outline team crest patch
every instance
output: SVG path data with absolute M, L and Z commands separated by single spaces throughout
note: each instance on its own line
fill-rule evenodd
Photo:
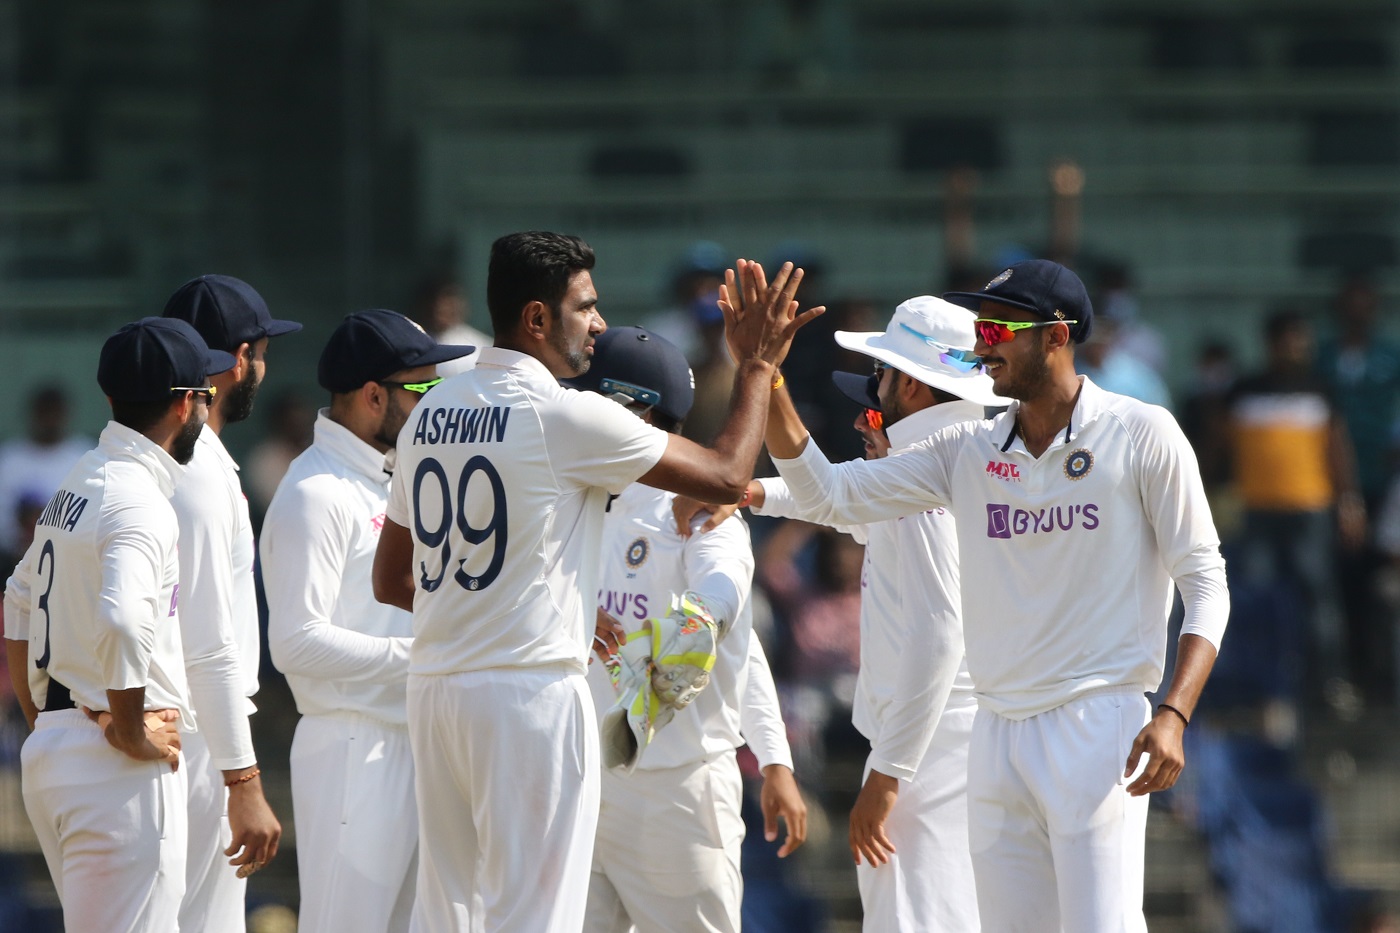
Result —
M 635 540 L 628 548 L 626 554 L 626 562 L 629 567 L 635 569 L 641 567 L 646 561 L 649 555 L 649 544 L 646 538 L 642 537 Z
M 983 291 L 987 291 L 1006 282 L 1012 275 L 1012 270 L 1008 268 L 989 281 L 984 287 Z
M 1080 448 L 1067 455 L 1064 465 L 1064 473 L 1071 480 L 1080 480 L 1091 471 L 1094 461 L 1093 455 L 1089 450 Z

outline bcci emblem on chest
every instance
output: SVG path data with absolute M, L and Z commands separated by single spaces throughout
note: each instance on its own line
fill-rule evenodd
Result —
M 630 544 L 626 553 L 626 561 L 628 566 L 633 569 L 641 567 L 646 561 L 649 555 L 649 544 L 646 538 L 640 537 Z
M 1064 464 L 1064 473 L 1071 480 L 1080 480 L 1091 471 L 1094 461 L 1093 455 L 1089 450 L 1080 448 L 1067 455 Z

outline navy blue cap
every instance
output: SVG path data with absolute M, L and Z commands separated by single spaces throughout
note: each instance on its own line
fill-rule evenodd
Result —
M 199 333 L 186 321 L 151 316 L 125 325 L 104 343 L 99 358 L 97 380 L 104 394 L 115 400 L 136 402 L 170 399 L 175 388 L 198 388 L 207 385 L 208 376 L 226 371 L 234 367 L 237 361 L 231 354 L 209 348 Z
M 302 330 L 300 322 L 273 319 L 265 302 L 256 290 L 240 279 L 223 275 L 204 275 L 185 283 L 169 299 L 163 312 L 164 317 L 185 320 L 197 329 L 211 348 L 234 352 L 242 343 L 252 343 L 264 337 L 273 337 Z
M 880 411 L 881 405 L 878 396 L 879 377 L 873 374 L 864 375 L 840 371 L 834 371 L 832 375 L 833 382 L 843 395 L 865 408 Z
M 318 382 L 324 388 L 335 393 L 355 391 L 368 382 L 382 380 L 401 370 L 441 363 L 471 354 L 476 350 L 475 346 L 439 344 L 419 325 L 400 313 L 383 309 L 369 309 L 347 315 L 331 335 L 321 355 L 318 366 Z
M 564 385 L 607 395 L 621 394 L 645 404 L 680 423 L 688 416 L 694 400 L 694 378 L 684 354 L 673 344 L 661 336 L 639 327 L 619 327 L 609 329 L 596 339 L 591 367 L 583 375 L 562 381 Z
M 947 301 L 977 311 L 982 301 L 990 301 L 1025 310 L 1047 320 L 1078 321 L 1069 328 L 1074 343 L 1083 343 L 1092 331 L 1093 310 L 1085 285 L 1073 271 L 1058 263 L 1049 260 L 1033 259 L 1015 263 L 990 280 L 981 292 L 949 292 L 942 296 Z

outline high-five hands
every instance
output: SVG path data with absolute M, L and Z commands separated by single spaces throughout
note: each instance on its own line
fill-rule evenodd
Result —
M 826 310 L 821 305 L 800 313 L 794 296 L 803 276 L 803 269 L 795 269 L 791 263 L 784 263 L 770 285 L 760 264 L 739 258 L 734 269 L 725 271 L 725 282 L 721 285 L 719 304 L 725 318 L 725 336 L 731 354 L 737 363 L 758 359 L 777 368 L 785 359 L 795 333 Z

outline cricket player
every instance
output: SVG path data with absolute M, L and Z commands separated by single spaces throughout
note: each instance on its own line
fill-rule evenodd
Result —
M 632 769 L 605 769 L 585 928 L 590 933 L 673 933 L 740 930 L 743 886 L 740 871 L 742 781 L 735 754 L 747 736 L 763 773 L 765 818 L 775 831 L 778 812 L 787 825 L 787 839 L 779 853 L 785 857 L 805 840 L 806 809 L 793 776 L 791 753 L 777 706 L 776 690 L 758 639 L 752 635 L 750 594 L 754 564 L 747 526 L 739 516 L 730 517 L 709 534 L 681 537 L 672 517 L 673 494 L 635 483 L 610 502 L 603 526 L 599 632 L 608 654 L 683 597 L 703 605 L 725 631 L 708 686 L 640 751 Z M 589 372 L 565 384 L 608 396 L 648 423 L 678 433 L 695 397 L 691 370 L 682 352 L 663 338 L 638 327 L 610 329 L 598 338 Z M 594 663 L 587 674 L 596 708 L 607 711 L 617 698 L 605 664 Z
M 968 837 L 967 762 L 976 702 L 965 661 L 956 523 L 948 509 L 939 508 L 902 518 L 842 528 L 866 545 L 860 623 L 860 665 L 853 706 L 854 726 L 872 743 L 863 785 L 850 817 L 850 846 L 856 863 L 866 931 L 925 931 L 941 933 L 976 933 L 980 928 Z M 866 406 L 854 425 L 866 439 L 867 457 L 900 456 L 946 426 L 981 419 L 985 407 L 1002 405 L 974 352 L 973 314 L 940 298 L 919 296 L 900 303 L 884 333 L 835 332 L 840 346 L 875 358 L 875 376 L 834 373 L 839 388 Z M 781 478 L 752 481 L 748 505 L 756 513 L 809 521 L 817 518 L 798 506 Z M 881 426 L 889 445 L 879 443 Z
M 301 330 L 300 323 L 273 319 L 260 295 L 249 284 L 230 276 L 206 275 L 183 284 L 168 301 L 162 316 L 190 322 L 211 347 L 231 353 L 238 362 L 213 381 L 218 391 L 193 456 L 172 500 L 180 525 L 181 594 L 186 610 L 180 618 L 191 696 L 201 729 L 184 744 L 189 774 L 190 831 L 187 886 L 180 927 L 209 933 L 241 933 L 245 928 L 245 879 L 275 855 L 282 828 L 264 798 L 248 718 L 255 709 L 250 698 L 257 692 L 260 642 L 253 574 L 254 544 L 247 501 L 242 491 L 237 466 L 220 439 L 225 426 L 247 419 L 264 375 L 269 338 Z
M 446 380 L 416 410 L 397 439 L 398 466 L 373 570 L 376 598 L 414 612 L 407 704 L 421 824 L 415 931 L 575 933 L 582 928 L 598 809 L 598 732 L 585 675 L 598 585 L 598 553 L 606 500 L 637 481 L 702 497 L 736 502 L 751 477 L 777 369 L 797 329 L 821 311 L 798 312 L 793 296 L 802 274 L 787 265 L 760 291 L 747 264 L 740 269 L 747 288 L 731 307 L 732 341 L 738 366 L 729 418 L 710 449 L 646 424 L 610 400 L 561 387 L 557 380 L 587 372 L 596 338 L 606 330 L 592 281 L 593 251 L 577 237 L 532 231 L 504 236 L 493 245 L 486 289 L 495 335 L 474 369 Z
M 407 933 L 413 903 L 418 829 L 407 721 L 406 694 L 412 623 L 410 612 L 374 601 L 370 573 L 387 502 L 391 475 L 385 461 L 403 424 L 424 394 L 439 382 L 436 365 L 474 352 L 473 346 L 441 346 L 405 316 L 389 310 L 367 310 L 348 315 L 332 333 L 319 359 L 318 382 L 331 393 L 330 407 L 319 412 L 312 445 L 293 461 L 268 509 L 260 538 L 272 660 L 287 678 L 301 714 L 290 754 L 301 900 L 298 927 L 304 933 L 336 933 L 357 929 Z
M 193 731 L 177 610 L 178 523 L 168 500 L 200 434 L 214 390 L 207 379 L 235 365 L 231 355 L 209 349 L 196 331 L 185 322 L 150 317 L 125 326 L 103 344 L 97 376 L 113 413 L 96 446 L 73 467 L 39 518 L 32 544 L 6 585 L 5 608 L 7 657 L 15 690 L 34 730 L 22 747 L 23 799 L 63 907 L 64 928 L 71 933 L 164 933 L 175 930 L 186 878 L 186 771 L 178 770 L 181 739 Z
M 1182 736 L 1215 658 L 1229 611 L 1224 566 L 1194 455 L 1172 417 L 1163 409 L 1103 391 L 1074 370 L 1073 345 L 1088 336 L 1093 310 L 1078 276 L 1054 262 L 1032 259 L 1007 268 L 978 293 L 950 293 L 944 298 L 977 310 L 975 346 L 998 394 L 1015 400 L 1008 411 L 990 420 L 952 425 L 897 456 L 832 466 L 810 440 L 786 394 L 775 392 L 767 436 L 769 448 L 799 507 L 826 523 L 871 523 L 946 507 L 957 520 L 967 659 L 978 700 L 969 759 L 969 826 L 982 927 L 1002 933 L 1145 931 L 1142 900 L 1147 793 L 1172 787 L 1183 766 Z M 1144 694 L 1157 688 L 1164 674 L 1167 624 L 1174 582 L 1187 607 L 1174 674 L 1162 704 L 1152 711 Z

